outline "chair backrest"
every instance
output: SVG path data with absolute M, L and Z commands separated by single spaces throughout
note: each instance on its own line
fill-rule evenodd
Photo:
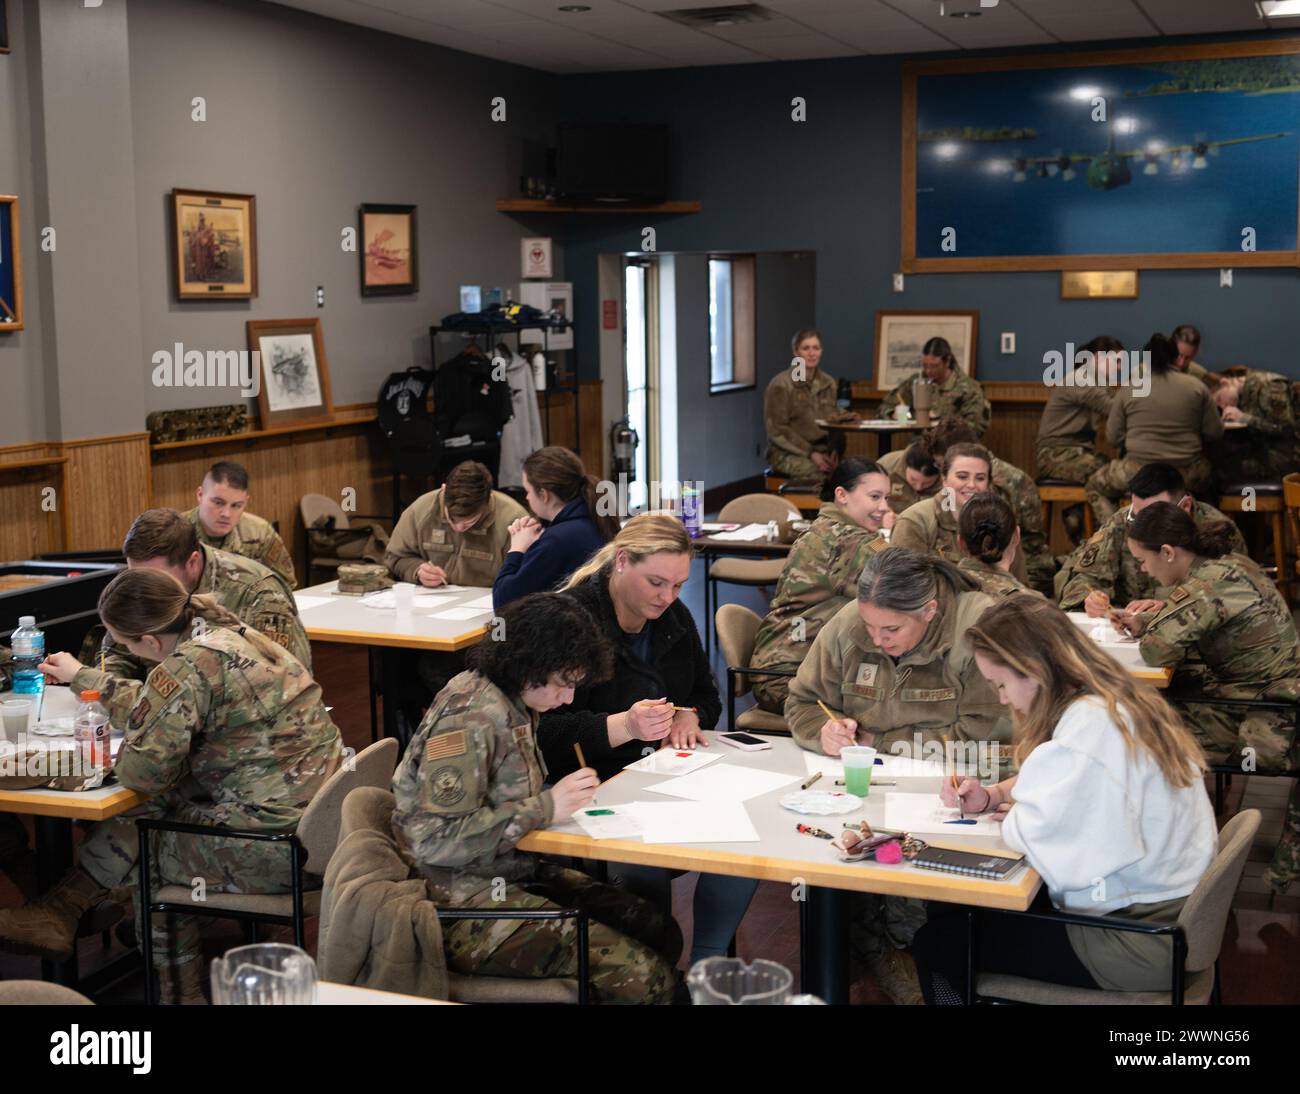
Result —
M 1282 478 L 1285 505 L 1290 509 L 1300 509 L 1300 473 L 1290 473 Z
M 1218 958 L 1228 915 L 1250 850 L 1261 823 L 1261 812 L 1255 809 L 1247 809 L 1234 816 L 1219 833 L 1219 849 L 1210 866 L 1185 903 L 1178 921 L 1186 933 L 1188 947 L 1186 970 L 1196 972 L 1210 968 Z
M 765 524 L 770 521 L 786 522 L 793 519 L 800 519 L 802 515 L 798 507 L 786 498 L 773 494 L 755 493 L 740 496 L 725 504 L 720 511 L 718 521 L 728 523 L 756 523 Z
M 307 868 L 314 874 L 322 874 L 339 840 L 341 816 L 344 801 L 351 791 L 359 787 L 389 788 L 398 757 L 398 742 L 391 737 L 373 744 L 347 762 L 328 779 L 306 807 L 297 829 L 297 835 L 307 853 Z
M 322 517 L 326 518 L 333 517 L 335 529 L 346 529 L 350 527 L 347 516 L 338 501 L 325 495 L 310 493 L 302 496 L 300 500 L 300 510 L 305 529 L 310 529 Z
M 391 816 L 395 809 L 395 798 L 391 791 L 384 788 L 367 786 L 354 788 L 345 798 L 343 803 L 339 836 L 340 842 L 354 831 L 365 830 L 389 831 L 391 827 Z
M 761 623 L 761 618 L 749 608 L 736 604 L 724 604 L 718 608 L 715 616 L 716 632 L 726 665 L 733 667 L 749 666 L 757 631 Z M 744 695 L 749 689 L 749 677 L 739 675 L 736 686 L 738 695 Z
M 70 988 L 58 984 L 32 980 L 13 980 L 0 982 L 0 1005 L 95 1005 L 90 998 Z

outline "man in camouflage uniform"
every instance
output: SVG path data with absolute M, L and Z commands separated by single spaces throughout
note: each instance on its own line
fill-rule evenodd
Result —
M 789 368 L 781 370 L 768 384 L 764 397 L 764 418 L 768 438 L 767 461 L 772 471 L 796 481 L 821 481 L 843 448 L 843 433 L 833 439 L 816 421 L 836 418 L 841 412 L 837 404 L 837 381 L 810 361 L 800 358 Z M 814 453 L 823 460 L 823 467 L 814 458 Z
M 919 381 L 932 383 L 933 390 L 930 414 L 933 420 L 950 416 L 960 418 L 969 423 L 981 438 L 991 422 L 991 405 L 979 384 L 965 374 L 954 361 L 937 367 L 923 366 L 923 378 L 915 375 L 904 380 L 885 396 L 880 405 L 878 418 L 892 418 L 894 409 L 900 405 L 915 406 L 913 385 Z
M 1090 614 L 1103 615 L 1110 604 L 1119 607 L 1135 602 L 1159 599 L 1160 591 L 1154 580 L 1144 573 L 1126 546 L 1126 528 L 1141 510 L 1154 502 L 1165 501 L 1178 505 L 1200 525 L 1229 520 L 1226 516 L 1210 505 L 1194 498 L 1186 491 L 1180 471 L 1168 465 L 1148 463 L 1129 481 L 1132 503 L 1117 512 L 1069 556 L 1055 580 L 1056 599 L 1064 610 L 1089 610 Z M 1247 550 L 1243 539 L 1237 531 L 1232 548 L 1233 552 L 1247 555 Z
M 857 583 L 867 555 L 890 546 L 888 540 L 856 523 L 836 504 L 826 501 L 810 528 L 795 542 L 780 577 L 771 605 L 757 632 L 750 662 L 750 667 L 795 672 L 823 624 L 844 605 L 856 597 Z M 781 714 L 788 694 L 789 677 L 751 676 L 752 691 L 760 707 L 772 713 Z
M 340 734 L 322 705 L 320 688 L 299 660 L 257 631 L 214 625 L 191 628 L 142 684 L 123 681 L 57 653 L 50 661 L 55 675 L 79 689 L 98 689 L 111 710 L 120 689 L 134 700 L 125 717 L 114 715 L 113 725 L 125 728 L 125 738 L 113 768 L 119 784 L 151 798 L 146 804 L 98 825 L 78 850 L 78 865 L 49 892 L 23 908 L 0 911 L 0 946 L 57 960 L 69 956 L 81 915 L 114 888 L 135 884 L 139 844 L 135 821 L 144 817 L 285 834 L 295 829 L 307 804 L 342 762 Z M 290 891 L 290 865 L 284 845 L 170 833 L 157 835 L 154 884 L 184 885 L 201 901 L 203 892 L 282 893 Z M 179 915 L 154 921 L 155 964 L 163 974 L 165 994 L 199 1003 L 199 931 L 196 917 Z M 310 872 L 323 875 L 324 862 L 307 864 Z M 128 644 L 140 650 L 141 639 Z
M 257 561 L 282 577 L 291 591 L 296 585 L 294 566 L 285 544 L 270 522 L 245 511 L 248 500 L 248 474 L 243 466 L 232 461 L 220 461 L 209 469 L 197 491 L 197 506 L 183 515 L 194 525 L 201 543 Z
M 1300 456 L 1297 451 L 1299 423 L 1292 404 L 1292 383 L 1288 378 L 1275 373 L 1251 369 L 1243 376 L 1225 377 L 1215 391 L 1215 399 L 1222 412 L 1225 429 L 1224 437 L 1212 455 L 1219 482 L 1224 485 L 1254 480 L 1277 481 L 1300 468 Z
M 599 1002 L 670 1002 L 677 982 L 673 966 L 682 945 L 675 923 L 639 898 L 514 848 L 525 835 L 554 821 L 554 791 L 544 788 L 547 771 L 536 741 L 537 712 L 509 696 L 479 672 L 467 671 L 455 677 L 439 694 L 410 743 L 393 779 L 393 831 L 403 853 L 427 880 L 430 896 L 437 904 L 460 908 L 539 909 L 579 906 L 591 915 L 589 940 L 591 988 Z M 466 975 L 521 977 L 574 977 L 577 971 L 577 930 L 573 921 L 462 920 L 444 924 L 443 938 L 449 970 Z
M 1186 578 L 1171 590 L 1162 608 L 1129 617 L 1147 665 L 1175 668 L 1171 691 L 1224 699 L 1269 699 L 1300 703 L 1300 651 L 1292 613 L 1273 582 L 1248 559 L 1228 555 L 1218 558 L 1195 557 Z M 1243 757 L 1243 770 L 1279 771 L 1300 767 L 1300 750 L 1296 737 L 1296 712 L 1208 706 L 1187 699 L 1174 702 L 1213 764 L 1235 762 Z M 1288 819 L 1270 869 L 1272 883 L 1282 891 L 1300 874 L 1300 786 L 1297 782 L 1288 804 Z

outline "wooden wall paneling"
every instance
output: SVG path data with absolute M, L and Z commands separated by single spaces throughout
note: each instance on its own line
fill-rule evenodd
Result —
M 58 452 L 58 446 L 44 441 L 0 447 L 0 560 L 15 560 L 31 558 L 39 554 L 61 550 L 66 540 L 65 509 L 57 504 L 64 489 L 66 461 Z M 47 487 L 54 488 L 55 511 L 43 504 L 49 495 L 45 493 Z
M 68 457 L 66 486 L 59 503 L 65 514 L 67 533 L 66 550 L 86 550 L 119 548 L 130 523 L 139 512 L 149 507 L 150 487 L 149 434 L 139 433 L 62 442 L 63 453 Z
M 602 381 L 598 380 L 580 380 L 578 395 L 578 413 L 580 424 L 580 454 L 588 470 L 599 477 L 603 474 L 605 434 L 609 425 L 602 420 Z M 544 433 L 548 444 L 575 447 L 573 395 L 551 394 L 548 409 L 539 392 L 539 409 L 542 413 Z
M 153 452 L 154 505 L 187 510 L 195 504 L 195 493 L 209 465 L 224 458 L 242 463 L 250 473 L 250 511 L 277 524 L 297 568 L 301 569 L 305 546 L 298 502 L 305 493 L 319 493 L 343 501 L 345 489 L 355 491 L 355 513 L 380 515 L 388 526 L 392 507 L 391 465 L 387 445 L 375 424 L 370 422 L 338 425 L 326 429 L 247 439 L 215 438 L 208 444 Z

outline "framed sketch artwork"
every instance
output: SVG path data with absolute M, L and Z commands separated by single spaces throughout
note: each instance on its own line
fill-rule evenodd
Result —
M 363 204 L 360 208 L 361 261 L 361 291 L 363 296 L 409 294 L 417 293 L 419 285 L 416 205 Z
M 176 189 L 172 191 L 172 222 L 176 261 L 175 292 L 179 300 L 248 299 L 257 296 L 257 263 L 255 197 L 248 195 Z
M 868 378 L 876 389 L 887 392 L 920 370 L 923 347 L 930 338 L 939 337 L 948 340 L 958 365 L 969 376 L 974 378 L 975 357 L 978 329 L 978 310 L 959 310 L 955 311 L 877 311 L 876 318 L 874 364 L 873 374 Z
M 21 256 L 19 244 L 19 214 L 18 197 L 10 195 L 0 195 L 0 333 L 23 330 L 23 286 Z
M 258 393 L 260 424 L 263 429 L 282 425 L 333 419 L 333 406 L 320 319 L 250 321 L 246 324 L 249 350 L 259 354 L 259 388 Z

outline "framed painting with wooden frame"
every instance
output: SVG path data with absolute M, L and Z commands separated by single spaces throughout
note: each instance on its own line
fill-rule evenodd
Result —
M 332 420 L 334 415 L 328 369 L 320 320 L 316 318 L 249 321 L 246 325 L 249 348 L 258 366 L 258 401 L 261 428 Z
M 23 313 L 23 287 L 19 229 L 20 220 L 18 198 L 11 195 L 0 195 L 0 333 L 19 331 L 24 328 Z
M 179 300 L 250 299 L 257 295 L 257 253 L 255 197 L 248 195 L 175 188 L 172 192 L 172 226 L 175 251 L 175 292 Z
M 361 292 L 363 296 L 413 294 L 418 292 L 419 271 L 418 264 L 417 205 L 363 204 L 360 208 L 361 268 Z
M 978 310 L 935 311 L 919 310 L 877 311 L 872 373 L 867 379 L 876 390 L 887 392 L 920 371 L 923 347 L 930 338 L 938 337 L 947 340 L 959 367 L 969 376 L 974 378 L 975 358 L 978 334 Z
M 901 269 L 905 272 L 940 272 L 1290 266 L 1300 265 L 1300 125 L 1300 37 L 1269 40 L 904 63 L 902 88 Z
M 6 54 L 10 52 L 9 41 L 9 35 L 7 23 L 7 5 L 6 0 L 0 0 L 0 54 Z

